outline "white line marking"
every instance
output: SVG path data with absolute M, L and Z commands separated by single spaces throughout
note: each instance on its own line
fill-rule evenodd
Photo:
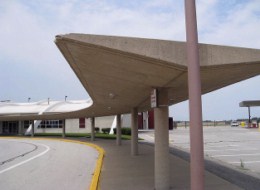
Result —
M 225 149 L 211 150 L 203 150 L 206 151 L 241 151 L 244 150 L 242 151 L 249 150 L 259 150 L 256 148 L 246 148 L 244 149 Z
M 249 164 L 252 163 L 259 163 L 260 161 L 243 161 L 243 163 Z M 241 162 L 229 162 L 227 163 L 236 164 L 240 164 Z
M 215 155 L 209 157 L 226 157 L 239 156 L 251 156 L 260 155 L 259 153 L 254 153 L 256 154 L 234 154 L 230 155 L 232 154 L 222 155 Z
M 9 168 L 4 169 L 0 171 L 0 175 L 1 174 L 5 172 L 15 168 L 30 161 L 35 159 L 41 156 L 42 156 L 47 153 L 50 149 L 50 147 L 46 145 L 42 144 L 38 144 L 43 146 L 47 149 L 46 150 L 37 155 L 30 158 L 19 163 L 9 167 Z
M 205 146 L 212 147 L 238 147 L 240 145 L 207 145 Z
M 210 152 L 213 151 L 211 152 L 216 151 L 228 151 L 226 150 L 231 151 L 239 151 L 239 149 L 220 149 L 216 150 L 203 150 L 205 151 Z

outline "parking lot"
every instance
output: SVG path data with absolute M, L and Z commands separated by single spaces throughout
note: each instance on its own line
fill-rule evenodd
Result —
M 242 171 L 248 171 L 252 172 L 260 178 L 260 131 L 257 129 L 250 129 L 239 127 L 233 127 L 228 126 L 224 127 L 204 127 L 204 150 L 205 158 L 219 162 L 223 162 L 239 169 Z M 171 147 L 176 147 L 185 151 L 189 152 L 190 147 L 189 140 L 189 128 L 180 127 L 170 132 L 169 139 Z M 154 131 L 148 131 L 150 132 L 140 133 L 140 137 L 150 142 L 154 141 Z

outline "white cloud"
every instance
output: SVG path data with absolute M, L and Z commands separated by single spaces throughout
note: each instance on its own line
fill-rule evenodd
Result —
M 227 10 L 222 13 L 225 17 L 224 18 L 220 16 L 221 12 L 219 9 L 215 9 L 211 8 L 212 13 L 209 20 L 206 15 L 200 17 L 202 22 L 204 22 L 204 26 L 206 26 L 210 29 L 204 31 L 200 38 L 202 42 L 221 44 L 236 46 L 241 46 L 255 48 L 260 48 L 260 34 L 256 31 L 260 30 L 260 1 L 250 1 L 248 2 L 238 3 L 233 6 L 231 10 Z

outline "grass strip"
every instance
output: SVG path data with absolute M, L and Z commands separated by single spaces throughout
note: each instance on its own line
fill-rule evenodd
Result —
M 106 139 L 116 139 L 116 135 L 112 134 L 96 133 L 95 134 L 95 138 Z M 89 133 L 66 133 L 66 137 L 83 137 L 90 138 L 91 136 L 91 134 Z M 59 133 L 35 133 L 35 136 L 40 136 L 49 137 L 47 136 L 55 137 L 59 137 L 63 134 Z M 123 135 L 121 136 L 122 140 L 130 140 L 131 138 L 131 136 L 127 135 Z

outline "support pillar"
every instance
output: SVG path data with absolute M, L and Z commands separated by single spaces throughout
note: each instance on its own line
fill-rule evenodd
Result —
M 34 120 L 32 120 L 32 126 L 31 133 L 31 137 L 34 137 Z
M 18 135 L 23 135 L 23 129 L 22 122 L 23 121 L 19 120 L 18 125 Z
M 91 118 L 91 141 L 94 141 L 95 139 L 95 117 Z
M 138 113 L 137 108 L 133 108 L 131 114 L 131 155 L 134 156 L 138 155 Z
M 4 133 L 3 132 L 3 123 L 4 122 L 0 121 L 0 134 Z
M 116 134 L 116 143 L 119 147 L 121 144 L 121 114 L 118 114 L 117 117 Z
M 250 129 L 251 125 L 251 117 L 250 106 L 248 106 L 248 126 Z
M 63 120 L 62 134 L 62 138 L 65 138 L 66 136 L 66 128 L 65 121 L 67 120 Z
M 160 106 L 160 103 L 158 108 L 154 108 L 154 115 L 155 137 L 155 164 L 154 162 L 155 170 L 155 189 L 158 190 L 169 190 L 170 188 L 170 163 L 169 142 L 169 121 L 168 117 L 169 111 L 168 105 L 166 105 L 167 100 L 168 102 L 168 96 L 167 91 L 162 91 L 164 92 L 159 93 L 159 102 L 163 102 L 166 103 L 163 105 Z
M 197 30 L 196 9 L 195 0 L 185 0 L 185 11 L 186 23 L 187 55 L 188 75 L 189 97 L 190 122 L 190 158 L 191 180 L 191 190 L 204 190 L 204 156 L 203 139 L 202 116 L 201 90 L 200 68 L 199 59 L 198 34 Z

